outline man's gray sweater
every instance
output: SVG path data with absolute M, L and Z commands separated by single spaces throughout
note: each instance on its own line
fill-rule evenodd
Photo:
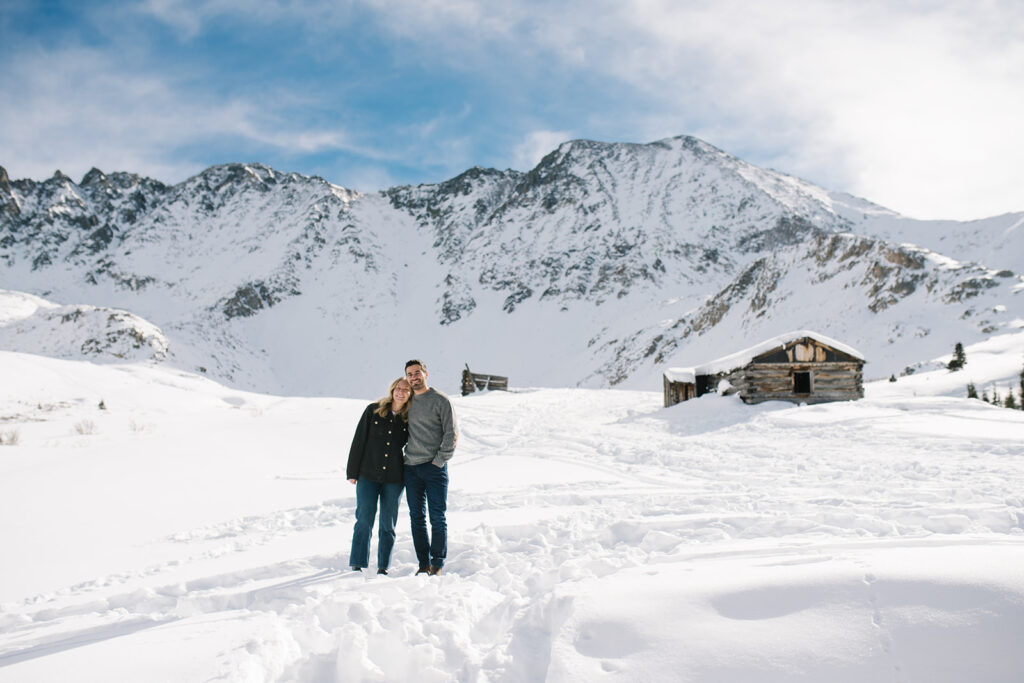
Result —
M 405 448 L 404 462 L 408 465 L 419 465 L 431 461 L 440 468 L 453 457 L 458 430 L 456 418 L 450 399 L 444 394 L 430 387 L 425 393 L 414 395 L 410 404 L 408 428 L 409 434 L 408 442 Z

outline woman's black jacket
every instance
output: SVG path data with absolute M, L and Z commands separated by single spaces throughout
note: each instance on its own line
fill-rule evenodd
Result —
M 376 412 L 378 403 L 371 403 L 364 411 L 357 426 L 350 450 L 347 466 L 347 479 L 365 478 L 376 483 L 401 483 L 403 479 L 403 448 L 408 439 L 408 425 L 401 417 L 389 413 L 387 417 L 380 417 Z

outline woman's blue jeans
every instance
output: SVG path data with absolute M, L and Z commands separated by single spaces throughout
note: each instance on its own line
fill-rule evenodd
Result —
M 356 485 L 356 522 L 354 528 L 349 562 L 350 566 L 363 568 L 368 566 L 372 529 L 380 500 L 380 518 L 378 534 L 378 542 L 377 565 L 378 569 L 388 569 L 395 540 L 395 529 L 403 483 L 375 483 L 360 476 Z

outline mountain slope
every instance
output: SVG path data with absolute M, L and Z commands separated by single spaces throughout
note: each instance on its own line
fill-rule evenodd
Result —
M 47 181 L 11 180 L 0 170 L 0 274 L 3 286 L 57 300 L 128 310 L 158 325 L 168 340 L 167 361 L 248 388 L 287 393 L 373 396 L 399 373 L 405 357 L 427 358 L 435 385 L 454 390 L 461 367 L 509 375 L 516 385 L 651 387 L 666 364 L 696 364 L 790 329 L 814 328 L 865 352 L 870 376 L 888 375 L 921 356 L 939 355 L 958 341 L 972 342 L 1024 320 L 1016 252 L 1021 214 L 972 223 L 910 221 L 867 202 L 745 163 L 695 138 L 678 137 L 644 145 L 574 141 L 559 146 L 528 173 L 475 168 L 445 182 L 362 194 L 313 178 L 252 164 L 218 165 L 173 187 L 126 173 L 106 175 L 94 168 L 78 185 L 58 172 Z
M 166 358 L 169 344 L 165 335 L 154 325 L 127 311 L 85 305 L 62 306 L 28 294 L 0 289 L 0 346 L 3 350 L 39 354 L 56 358 L 75 359 L 84 357 L 96 361 L 162 361 Z

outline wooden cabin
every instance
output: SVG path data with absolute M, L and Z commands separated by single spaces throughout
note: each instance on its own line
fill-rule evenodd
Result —
M 465 396 L 476 391 L 491 390 L 508 390 L 508 377 L 494 375 L 483 373 L 476 373 L 472 372 L 467 363 L 462 373 L 461 394 Z
M 693 368 L 669 368 L 663 374 L 664 405 L 667 407 L 696 397 L 695 374 Z
M 818 333 L 802 330 L 781 335 L 738 353 L 692 368 L 671 368 L 665 371 L 663 378 L 665 407 L 720 389 L 725 394 L 738 394 L 745 403 L 752 404 L 770 400 L 783 400 L 798 403 L 818 403 L 863 398 L 863 366 L 866 360 L 858 351 Z

